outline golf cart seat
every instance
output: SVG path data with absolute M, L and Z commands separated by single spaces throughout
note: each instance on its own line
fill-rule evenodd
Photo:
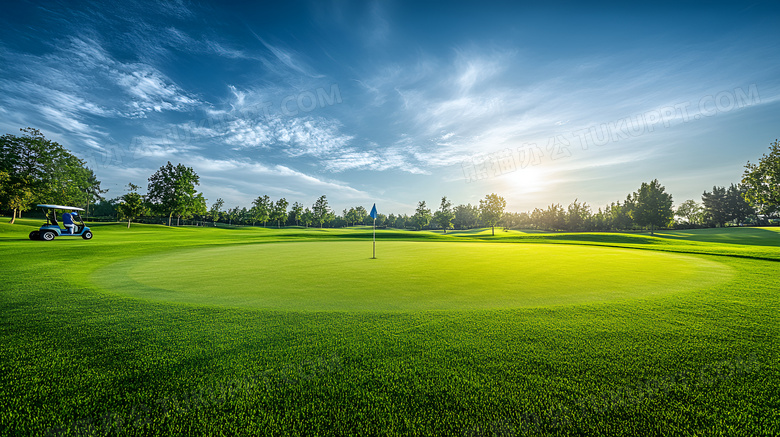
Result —
M 56 218 L 56 214 L 52 214 L 51 223 L 55 226 L 59 226 L 59 224 Z

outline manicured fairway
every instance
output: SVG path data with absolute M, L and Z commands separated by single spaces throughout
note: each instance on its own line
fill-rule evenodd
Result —
M 780 436 L 780 248 L 760 238 L 776 235 L 775 230 L 695 230 L 654 237 L 635 233 L 540 233 L 475 231 L 449 234 L 387 230 L 378 231 L 378 260 L 371 260 L 371 229 L 170 228 L 158 226 L 94 224 L 94 240 L 29 241 L 26 235 L 41 222 L 24 218 L 12 226 L 0 221 L 0 436 L 284 436 L 295 435 L 350 436 L 492 436 L 539 435 L 582 436 Z
M 731 278 L 730 268 L 724 264 L 696 257 L 657 252 L 596 247 L 540 244 L 518 245 L 478 243 L 407 242 L 380 242 L 380 259 L 372 259 L 366 254 L 371 247 L 362 242 L 274 243 L 186 250 L 142 257 L 113 264 L 96 272 L 92 278 L 101 288 L 133 297 L 187 303 L 294 310 L 395 311 L 470 309 L 507 309 L 521 307 L 535 307 L 638 298 L 708 287 Z
M 661 237 L 675 239 L 686 241 L 693 241 L 734 244 L 765 246 L 780 246 L 780 228 L 776 227 L 732 227 L 728 228 L 717 228 L 674 231 L 662 231 L 657 234 Z

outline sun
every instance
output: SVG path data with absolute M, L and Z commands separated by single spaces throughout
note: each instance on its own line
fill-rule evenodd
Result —
M 522 193 L 530 193 L 542 191 L 550 184 L 547 172 L 537 166 L 530 166 L 525 168 L 518 168 L 514 171 L 503 175 L 502 180 L 502 186 L 507 192 Z

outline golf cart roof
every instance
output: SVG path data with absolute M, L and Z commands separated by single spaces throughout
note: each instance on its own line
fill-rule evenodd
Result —
M 69 210 L 84 211 L 84 209 L 76 207 L 68 206 L 57 205 L 41 204 L 36 205 L 39 207 L 51 209 L 64 210 Z

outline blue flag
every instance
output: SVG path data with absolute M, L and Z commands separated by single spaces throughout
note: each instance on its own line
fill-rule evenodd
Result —
M 378 218 L 377 217 L 377 214 L 376 205 L 374 204 L 371 211 L 369 215 L 374 219 Z

